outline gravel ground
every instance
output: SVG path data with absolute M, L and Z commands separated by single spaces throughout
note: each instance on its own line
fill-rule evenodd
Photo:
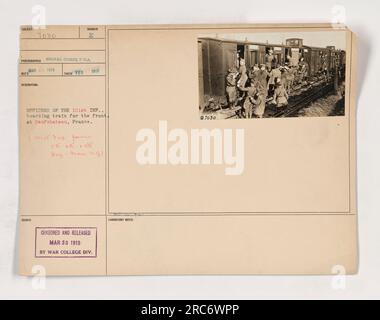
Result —
M 344 116 L 344 110 L 338 110 L 337 109 L 337 103 L 340 99 L 340 96 L 336 95 L 332 95 L 325 98 L 322 98 L 312 103 L 310 106 L 299 111 L 298 116 L 301 117 L 321 117 L 333 115 L 342 115 L 341 112 L 342 111 Z
M 311 104 L 309 107 L 303 109 L 298 112 L 297 117 L 316 117 L 339 116 L 344 116 L 344 106 L 339 101 L 341 97 L 338 95 L 331 95 L 324 98 L 319 99 Z M 205 95 L 204 97 L 205 105 L 210 107 L 216 111 L 222 111 L 219 107 L 227 108 L 227 101 L 225 96 L 218 97 Z M 207 111 L 212 113 L 212 111 L 206 109 Z M 211 99 L 212 103 L 210 106 L 210 99 Z

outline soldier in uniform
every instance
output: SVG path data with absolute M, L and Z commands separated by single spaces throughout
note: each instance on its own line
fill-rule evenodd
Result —
M 243 101 L 246 93 L 243 89 L 245 88 L 248 80 L 247 67 L 246 69 L 245 60 L 241 58 L 240 62 L 239 75 L 239 79 L 237 84 L 237 88 L 241 91 L 238 92 L 238 103 L 241 101 Z
M 271 66 L 267 67 L 268 78 L 267 85 L 267 92 L 268 97 L 271 96 L 274 90 L 274 86 L 275 84 L 273 74 L 273 70 Z
M 266 58 L 266 64 L 267 68 L 273 68 L 273 67 L 275 63 L 275 56 L 273 55 L 273 51 L 271 48 L 268 53 L 265 58 Z
M 265 90 L 265 100 L 267 96 L 268 85 L 268 81 L 267 80 L 269 75 L 266 69 L 266 65 L 261 65 L 260 69 L 257 73 L 257 79 L 260 83 L 262 88 L 265 88 L 262 90 Z
M 269 77 L 268 84 L 268 95 L 271 96 L 273 95 L 275 89 L 275 85 L 278 80 L 282 81 L 281 80 L 282 75 L 281 72 L 279 68 L 275 68 L 273 69 L 269 69 L 268 72 Z
M 259 64 L 256 64 L 252 67 L 251 67 L 248 73 L 248 77 L 250 81 L 254 81 L 257 80 L 257 75 L 260 69 L 258 65 Z
M 288 94 L 290 94 L 295 81 L 296 68 L 294 67 L 290 68 L 286 66 L 285 69 L 283 76 L 284 82 L 283 80 L 284 87 Z
M 283 85 L 282 85 L 281 81 L 277 81 L 276 84 L 276 88 L 274 92 L 273 100 L 273 104 L 275 104 L 278 108 L 285 107 L 288 105 L 288 101 L 289 97 L 287 92 Z
M 233 67 L 228 70 L 228 74 L 226 78 L 226 92 L 228 100 L 229 107 L 232 108 L 236 106 L 237 102 L 238 95 L 237 88 L 237 78 L 239 74 L 239 73 L 236 67 Z
M 254 113 L 256 117 L 262 118 L 264 114 L 266 106 L 266 101 L 268 93 L 267 89 L 268 87 L 268 81 L 267 83 L 268 73 L 265 65 L 261 65 L 261 67 L 257 74 L 257 91 L 258 99 L 254 109 Z
M 304 60 L 304 58 L 301 58 L 299 65 L 300 71 L 300 78 L 301 82 L 305 81 L 307 79 L 308 75 L 308 65 Z
M 258 93 L 255 95 L 254 100 L 254 107 L 255 105 L 253 112 L 255 116 L 259 118 L 263 118 L 265 112 L 266 104 L 266 99 L 264 93 L 258 89 Z
M 273 69 L 272 73 L 273 72 L 272 76 L 274 77 L 275 82 L 277 82 L 279 78 L 280 82 L 282 77 L 282 73 L 281 71 L 282 67 L 278 67 L 274 69 Z
M 247 93 L 246 99 L 245 100 L 243 106 L 245 113 L 245 117 L 248 119 L 252 118 L 254 108 L 259 104 L 258 88 L 261 84 L 257 81 L 250 81 L 250 86 L 246 88 L 242 88 L 241 90 Z
M 245 87 L 248 80 L 247 70 L 246 66 L 245 61 L 246 60 L 242 59 L 241 58 L 240 63 L 239 73 L 240 77 L 238 83 L 238 89 L 243 88 Z

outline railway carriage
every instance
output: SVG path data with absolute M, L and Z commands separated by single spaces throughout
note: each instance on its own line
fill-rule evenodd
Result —
M 225 79 L 229 69 L 233 66 L 239 67 L 239 59 L 244 59 L 248 70 L 255 65 L 265 64 L 267 55 L 271 49 L 275 58 L 273 68 L 277 65 L 282 65 L 297 66 L 302 58 L 308 66 L 308 73 L 309 77 L 313 77 L 323 72 L 331 75 L 336 68 L 344 68 L 345 62 L 345 52 L 332 46 L 321 48 L 307 46 L 303 44 L 303 39 L 297 38 L 287 39 L 285 44 L 280 44 L 258 43 L 247 41 L 238 41 L 204 37 L 198 39 L 199 68 L 199 78 L 200 98 L 205 94 L 211 96 L 225 96 Z

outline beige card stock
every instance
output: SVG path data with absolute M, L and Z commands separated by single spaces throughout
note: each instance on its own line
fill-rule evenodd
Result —
M 322 24 L 300 25 L 193 25 L 151 26 L 51 26 L 41 29 L 21 27 L 19 77 L 20 142 L 20 182 L 19 269 L 22 276 L 44 272 L 48 275 L 163 275 L 310 274 L 356 273 L 358 268 L 357 235 L 355 117 L 356 39 L 346 27 Z M 282 97 L 287 96 L 287 106 L 281 106 Z

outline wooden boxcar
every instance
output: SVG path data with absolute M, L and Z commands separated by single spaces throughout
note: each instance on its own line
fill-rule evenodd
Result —
M 225 79 L 229 68 L 234 66 L 239 67 L 239 59 L 244 59 L 248 70 L 255 65 L 265 64 L 268 53 L 271 49 L 275 58 L 273 67 L 280 65 L 298 66 L 300 60 L 302 57 L 309 67 L 309 76 L 313 76 L 322 71 L 326 71 L 329 73 L 334 69 L 337 63 L 342 64 L 343 56 L 344 51 L 337 50 L 333 47 L 320 48 L 305 46 L 302 39 L 298 38 L 287 39 L 285 44 L 280 44 L 258 43 L 246 41 L 239 41 L 211 38 L 198 38 L 200 100 L 202 100 L 203 94 L 214 96 L 223 96 L 225 93 Z M 339 53 L 339 59 L 335 56 Z

